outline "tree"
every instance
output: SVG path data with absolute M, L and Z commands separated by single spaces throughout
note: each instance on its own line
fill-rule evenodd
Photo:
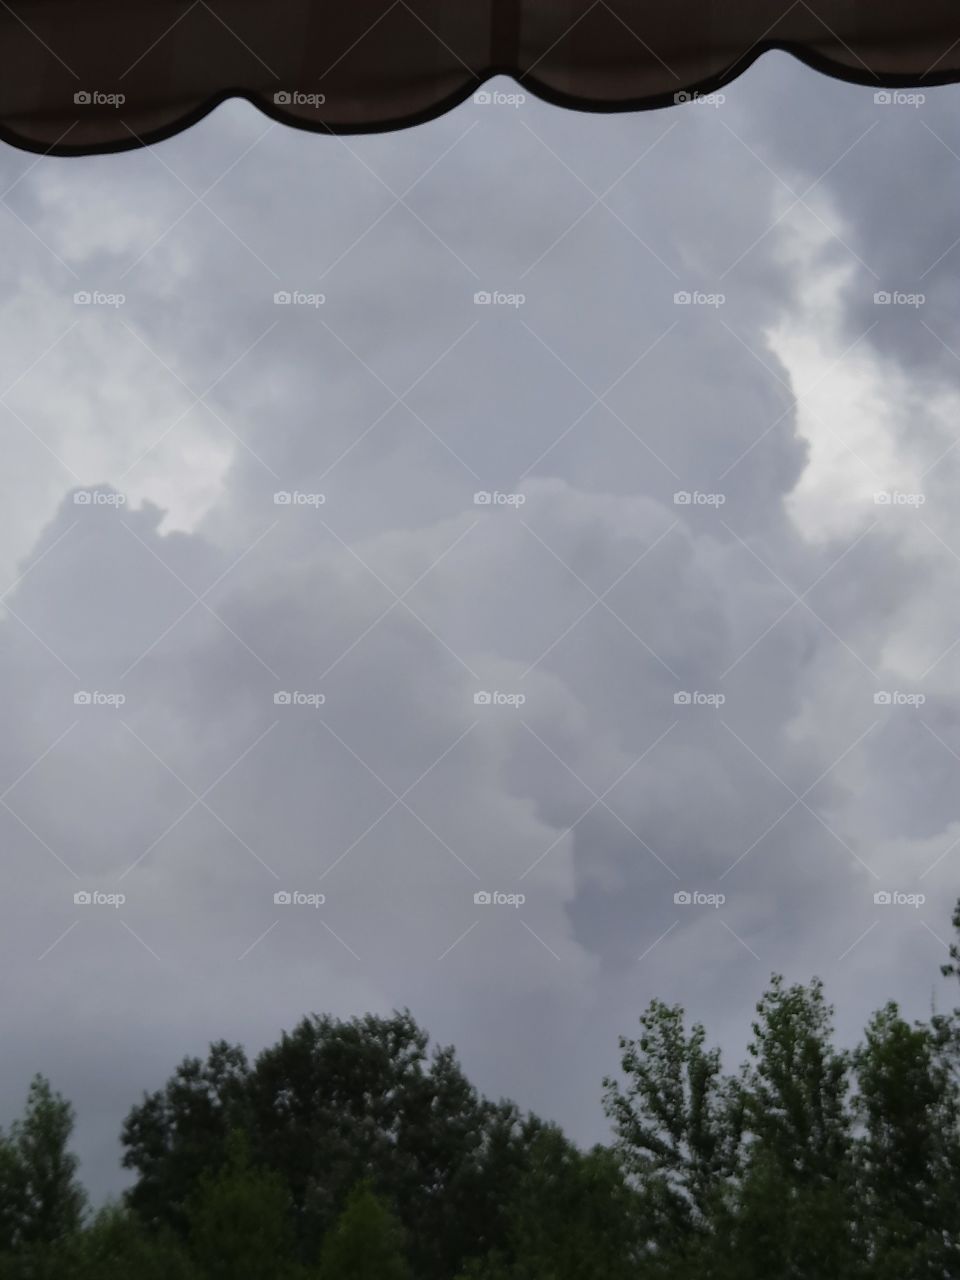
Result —
M 741 1084 L 745 1127 L 748 1135 L 737 1201 L 723 1234 L 730 1247 L 732 1268 L 742 1276 L 804 1280 L 810 1276 L 830 1275 L 838 1280 L 860 1274 L 855 1225 L 855 1181 L 850 1114 L 848 1108 L 849 1056 L 832 1048 L 832 1010 L 825 1002 L 821 981 L 787 987 L 776 974 L 758 1005 L 749 1052 L 751 1062 L 742 1069 Z
M 957 1273 L 960 1268 L 960 1107 L 948 1057 L 949 1029 L 942 1020 L 911 1026 L 901 1018 L 897 1005 L 892 1002 L 873 1016 L 854 1059 L 859 1094 L 854 1102 L 864 1130 L 857 1146 L 863 1201 L 864 1227 L 872 1274 L 878 1280 L 899 1277 L 921 1280 Z
M 404 1232 L 393 1212 L 373 1192 L 368 1184 L 362 1182 L 351 1193 L 341 1216 L 324 1241 L 320 1263 L 320 1280 L 410 1280 L 411 1274 L 403 1252 Z
M 757 1007 L 758 1018 L 753 1024 L 753 1038 L 748 1050 L 753 1062 L 746 1072 L 746 1118 L 749 1128 L 776 1157 L 784 1169 L 791 1169 L 799 1180 L 815 1180 L 832 1175 L 848 1154 L 850 1137 L 846 1098 L 849 1086 L 849 1057 L 831 1047 L 833 1009 L 825 1003 L 822 982 L 815 978 L 808 988 L 800 985 L 785 987 L 781 976 L 775 975 Z
M 722 1075 L 719 1049 L 705 1049 L 706 1034 L 699 1023 L 686 1032 L 682 1009 L 654 999 L 640 1019 L 641 1035 L 636 1039 L 620 1038 L 621 1065 L 627 1084 L 605 1079 L 605 1108 L 615 1130 L 618 1151 L 640 1197 L 643 1231 L 653 1245 L 647 1252 L 649 1260 L 670 1275 L 686 1259 L 692 1267 L 710 1243 L 719 1206 L 729 1182 L 739 1167 L 743 1120 L 742 1097 L 734 1081 Z
M 620 1160 L 614 1152 L 599 1146 L 582 1153 L 556 1126 L 544 1126 L 529 1147 L 526 1167 L 516 1184 L 508 1211 L 509 1223 L 507 1254 L 511 1260 L 508 1271 L 513 1280 L 636 1280 L 643 1242 L 638 1228 L 641 1220 L 636 1194 L 628 1187 Z
M 71 1280 L 146 1280 L 203 1280 L 179 1242 L 169 1232 L 150 1232 L 128 1208 L 109 1204 L 99 1212 L 88 1226 L 61 1248 L 54 1274 L 60 1280 L 67 1277 Z
M 951 921 L 955 936 L 955 941 L 950 945 L 949 950 L 950 961 L 941 966 L 941 973 L 945 976 L 954 976 L 960 978 L 960 899 L 958 899 L 954 907 Z
M 28 1199 L 25 1173 L 16 1143 L 0 1131 L 0 1255 L 6 1255 L 22 1243 L 22 1227 L 26 1216 Z
M 408 1231 L 410 1259 L 419 1280 L 448 1280 L 468 1257 L 486 1252 L 503 1238 L 512 1182 L 524 1165 L 524 1147 L 539 1123 L 506 1104 L 481 1099 L 460 1068 L 451 1047 L 428 1050 L 428 1037 L 406 1011 L 385 1018 L 370 1016 L 343 1021 L 314 1015 L 303 1020 L 248 1066 L 241 1049 L 220 1043 L 212 1047 L 207 1061 L 186 1059 L 166 1086 L 133 1109 L 124 1125 L 125 1164 L 140 1175 L 127 1200 L 150 1226 L 166 1224 L 187 1238 L 187 1201 L 200 1178 L 222 1166 L 228 1132 L 235 1127 L 244 1131 L 255 1164 L 278 1175 L 290 1196 L 298 1257 L 306 1264 L 315 1257 L 354 1185 L 365 1179 L 396 1208 Z
M 289 1194 L 278 1174 L 252 1167 L 245 1135 L 237 1129 L 227 1139 L 225 1163 L 217 1173 L 204 1173 L 187 1205 L 190 1251 L 206 1280 L 279 1280 L 294 1273 L 294 1245 Z
M 295 1201 L 304 1256 L 313 1256 L 354 1186 L 366 1179 L 396 1206 L 411 1234 L 411 1248 L 418 1275 L 444 1277 L 453 1271 L 471 1232 L 460 1210 L 470 1204 L 459 1193 L 483 1147 L 486 1109 L 456 1063 L 452 1049 L 438 1049 L 428 1057 L 428 1037 L 406 1011 L 387 1018 L 368 1016 L 343 1022 L 327 1017 L 308 1017 L 258 1057 L 250 1084 L 250 1102 L 255 1141 L 267 1165 L 282 1173 Z
M 197 1058 L 186 1058 L 163 1089 L 144 1096 L 142 1104 L 132 1109 L 123 1126 L 124 1166 L 137 1171 L 138 1180 L 127 1196 L 127 1202 L 149 1227 L 169 1227 L 185 1238 L 187 1229 L 186 1202 L 202 1174 L 219 1168 L 225 1157 L 226 1139 L 232 1129 L 245 1127 L 245 1103 L 250 1071 L 242 1048 L 220 1041 L 212 1045 L 205 1063 Z
M 74 1123 L 73 1110 L 69 1103 L 53 1091 L 45 1078 L 37 1074 L 31 1083 L 24 1117 L 12 1125 L 8 1135 L 0 1135 L 0 1221 L 3 1233 L 0 1249 L 7 1250 L 54 1245 L 79 1230 L 87 1199 L 76 1177 L 77 1159 L 68 1149 Z

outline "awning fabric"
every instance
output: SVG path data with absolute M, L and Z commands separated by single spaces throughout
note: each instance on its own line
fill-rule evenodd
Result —
M 960 80 L 960 0 L 0 0 L 0 138 L 29 150 L 67 155 L 120 150 L 152 142 L 190 126 L 227 97 L 241 96 L 284 123 L 320 132 L 351 133 L 396 128 L 422 122 L 451 108 L 496 74 L 512 75 L 524 90 L 564 106 L 596 111 L 621 111 L 667 106 L 719 90 L 769 48 L 784 49 L 826 74 L 880 88 L 913 88 Z

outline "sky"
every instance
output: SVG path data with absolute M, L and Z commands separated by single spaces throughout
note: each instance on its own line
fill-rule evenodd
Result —
M 605 1139 L 600 1083 L 650 998 L 680 1002 L 738 1066 L 755 1003 L 771 973 L 825 980 L 845 1042 L 888 997 L 916 1017 L 954 1001 L 942 978 L 960 855 L 960 570 L 957 232 L 960 88 L 887 102 L 773 53 L 712 99 L 635 115 L 586 115 L 542 104 L 505 79 L 434 122 L 392 134 L 335 139 L 290 130 L 233 101 L 174 139 L 134 153 L 72 160 L 0 153 L 4 246 L 0 300 L 0 687 L 6 728 L 0 740 L 0 983 L 6 1015 L 0 1123 L 14 1119 L 37 1070 L 75 1103 L 83 1178 L 96 1198 L 123 1187 L 118 1130 L 129 1107 L 221 1036 L 257 1052 L 310 1011 L 345 1016 L 408 1007 L 439 1044 L 453 1043 L 476 1085 L 558 1121 L 581 1143 Z

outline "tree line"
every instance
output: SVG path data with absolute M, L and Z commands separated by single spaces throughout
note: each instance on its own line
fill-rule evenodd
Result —
M 185 1058 L 164 1086 L 133 1107 L 122 1128 L 123 1163 L 135 1178 L 122 1200 L 91 1210 L 70 1149 L 73 1109 L 40 1075 L 32 1082 L 22 1117 L 0 1134 L 0 1280 L 532 1280 L 949 1280 L 960 1275 L 960 1010 L 909 1023 L 892 1001 L 874 1013 L 853 1050 L 835 1046 L 831 1011 L 821 981 L 790 985 L 775 975 L 757 1003 L 744 1065 L 728 1073 L 702 1025 L 688 1025 L 682 1008 L 654 1000 L 641 1015 L 636 1035 L 620 1039 L 620 1071 L 602 1084 L 612 1141 L 583 1151 L 554 1124 L 477 1093 L 448 1047 L 434 1047 L 408 1011 L 345 1020 L 312 1014 L 251 1062 L 241 1047 L 216 1041 L 205 1058 Z M 944 975 L 960 974 L 960 949 L 953 945 Z M 952 922 L 960 937 L 960 902 Z

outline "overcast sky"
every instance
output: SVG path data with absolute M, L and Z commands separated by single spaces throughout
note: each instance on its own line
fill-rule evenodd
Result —
M 600 1081 L 652 996 L 681 1001 L 739 1063 L 753 1006 L 771 971 L 826 980 L 845 1039 L 889 996 L 917 1016 L 954 999 L 940 977 L 960 859 L 960 448 L 956 203 L 960 188 L 960 88 L 931 89 L 922 103 L 884 102 L 773 53 L 714 100 L 640 115 L 590 116 L 527 101 L 469 102 L 427 126 L 381 136 L 332 140 L 285 129 L 237 102 L 150 151 L 78 160 L 0 153 L 3 231 L 0 559 L 0 827 L 4 875 L 0 956 L 5 1018 L 0 1121 L 19 1113 L 32 1072 L 43 1071 L 77 1106 L 84 1177 L 96 1196 L 120 1187 L 118 1130 L 128 1107 L 216 1037 L 260 1049 L 309 1010 L 345 1016 L 407 1005 L 438 1042 L 454 1043 L 477 1085 L 558 1120 L 581 1142 L 604 1137 Z M 325 895 L 324 903 L 275 903 L 274 894 Z M 126 899 L 75 903 L 77 892 Z

